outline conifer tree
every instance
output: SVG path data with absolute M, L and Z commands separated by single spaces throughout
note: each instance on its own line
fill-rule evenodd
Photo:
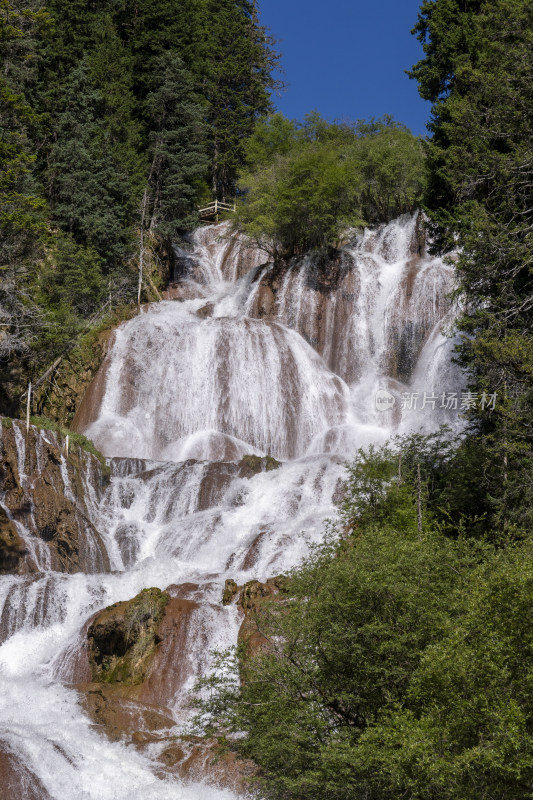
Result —
M 248 0 L 206 0 L 207 17 L 209 21 L 200 56 L 201 80 L 201 91 L 208 101 L 208 119 L 210 127 L 210 142 L 212 162 L 211 175 L 212 192 L 222 198 L 233 192 L 238 168 L 242 162 L 244 142 L 251 134 L 257 120 L 272 110 L 270 91 L 277 85 L 272 74 L 278 63 L 278 57 L 272 47 L 273 41 L 258 21 L 256 5 Z
M 145 103 L 146 115 L 151 124 L 150 139 L 150 153 L 151 163 L 148 181 L 148 192 L 150 200 L 149 227 L 171 241 L 180 231 L 194 225 L 196 218 L 193 213 L 198 186 L 205 175 L 208 163 L 205 145 L 205 130 L 203 106 L 193 92 L 193 79 L 175 54 L 169 53 L 154 62 L 161 80 L 160 86 L 148 95 Z
M 92 247 L 110 263 L 116 263 L 130 252 L 128 207 L 131 201 L 131 188 L 127 167 L 116 156 L 113 143 L 97 113 L 102 104 L 102 95 L 90 80 L 88 59 L 86 57 L 72 73 L 64 85 L 64 100 L 54 124 L 54 140 L 49 152 L 46 178 L 53 220 L 79 244 Z
M 465 309 L 459 324 L 466 335 L 459 353 L 462 361 L 470 370 L 473 390 L 481 396 L 498 392 L 497 410 L 472 411 L 471 419 L 485 454 L 483 481 L 493 519 L 511 526 L 530 526 L 532 517 L 525 512 L 533 506 L 533 160 L 533 79 L 531 55 L 533 47 L 533 5 L 527 0 L 425 0 L 415 30 L 424 46 L 425 56 L 410 73 L 418 80 L 421 95 L 433 102 L 432 137 L 429 144 L 429 180 L 426 202 L 433 220 L 433 231 L 442 249 L 462 248 L 456 266 Z

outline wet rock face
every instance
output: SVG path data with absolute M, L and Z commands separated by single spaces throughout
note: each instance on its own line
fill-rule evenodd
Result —
M 223 594 L 222 601 L 223 605 L 229 605 L 238 591 L 238 586 L 236 582 L 230 578 L 225 581 L 225 586 Z
M 281 575 L 269 579 L 264 583 L 257 580 L 253 580 L 240 587 L 231 579 L 226 580 L 222 601 L 223 605 L 229 605 L 238 594 L 237 604 L 245 614 L 238 635 L 239 642 L 245 645 L 245 652 L 247 657 L 251 656 L 257 650 L 267 646 L 267 642 L 258 625 L 258 618 L 266 602 L 282 600 L 288 591 L 289 581 L 286 576 Z M 240 677 L 244 678 L 245 668 Z
M 127 690 L 122 685 L 113 685 L 91 683 L 79 688 L 83 690 L 82 702 L 87 712 L 93 721 L 106 735 L 111 741 L 128 740 L 141 743 L 155 738 L 154 732 L 159 732 L 158 736 L 163 737 L 168 729 L 172 728 L 175 724 L 169 710 L 159 706 L 154 706 L 131 699 Z
M 132 600 L 117 603 L 100 612 L 88 628 L 87 634 L 89 641 L 89 657 L 94 681 L 106 683 L 122 683 L 126 685 L 133 685 L 143 683 L 155 653 L 156 646 L 161 641 L 158 632 L 170 596 L 157 588 L 144 590 Z
M 41 782 L 15 755 L 11 753 L 8 746 L 0 741 L 0 797 L 12 800 L 53 800 Z
M 323 357 L 329 368 L 349 383 L 360 379 L 369 360 L 377 364 L 383 372 L 393 378 L 406 382 L 410 380 L 424 344 L 431 332 L 450 310 L 450 293 L 453 287 L 452 271 L 443 268 L 440 260 L 433 261 L 428 251 L 424 218 L 419 213 L 413 221 L 402 229 L 408 240 L 398 241 L 398 229 L 393 226 L 383 226 L 373 231 L 367 230 L 362 239 L 349 242 L 341 249 L 314 253 L 269 266 L 263 271 L 254 291 L 248 311 L 250 316 L 265 320 L 277 320 L 294 329 Z M 378 308 L 385 297 L 382 291 L 392 274 L 396 275 L 388 290 L 387 311 L 384 317 Z M 360 326 L 361 321 L 366 321 L 368 327 Z
M 33 405 L 40 415 L 45 416 L 56 421 L 65 426 L 70 426 L 79 406 L 84 393 L 95 377 L 113 342 L 113 330 L 105 330 L 99 334 L 90 336 L 90 340 L 78 347 L 66 358 L 59 364 L 54 374 L 53 382 L 46 381 L 36 392 Z
M 0 574 L 19 574 L 22 567 L 24 558 L 27 554 L 27 550 L 24 541 L 19 535 L 13 522 L 7 516 L 4 510 L 0 508 Z
M 27 433 L 25 425 L 17 420 L 1 428 L 0 457 L 0 571 L 18 574 L 48 569 L 69 573 L 83 572 L 90 573 L 109 571 L 109 560 L 102 538 L 91 521 L 90 503 L 87 497 L 89 481 L 96 497 L 107 482 L 98 459 L 77 446 L 71 448 L 67 456 L 55 433 L 31 426 Z
M 245 455 L 239 463 L 239 476 L 245 478 L 249 478 L 262 472 L 268 472 L 277 469 L 281 466 L 282 463 L 270 456 L 262 457 L 254 455 Z
M 238 795 L 244 795 L 248 798 L 250 788 L 249 779 L 258 773 L 257 767 L 250 761 L 239 759 L 234 752 L 223 751 L 217 740 L 205 740 L 190 736 L 184 736 L 174 741 L 167 742 L 157 757 L 162 767 L 161 774 L 173 774 L 186 781 L 201 781 L 205 783 L 228 789 Z

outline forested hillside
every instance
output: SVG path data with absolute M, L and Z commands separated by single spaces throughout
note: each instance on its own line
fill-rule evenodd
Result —
M 117 2 L 2 0 L 0 7 L 1 108 L 0 167 L 0 349 L 3 411 L 16 410 L 20 381 L 37 376 L 84 331 L 116 306 L 136 300 L 141 230 L 147 251 L 144 263 L 155 265 L 181 231 L 195 227 L 195 207 L 201 199 L 234 195 L 236 174 L 243 157 L 243 143 L 253 130 L 256 120 L 271 111 L 272 72 L 278 61 L 270 38 L 259 22 L 255 5 L 247 0 L 214 2 L 210 0 Z

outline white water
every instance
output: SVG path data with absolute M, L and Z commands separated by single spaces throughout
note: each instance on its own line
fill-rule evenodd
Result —
M 127 457 L 112 460 L 113 480 L 102 497 L 89 479 L 87 513 L 104 540 L 112 571 L 108 574 L 62 575 L 48 571 L 42 557 L 39 577 L 0 577 L 0 618 L 4 641 L 0 648 L 0 737 L 57 800 L 116 800 L 142 798 L 202 800 L 234 797 L 229 791 L 154 777 L 149 760 L 124 743 L 109 743 L 92 728 L 68 682 L 72 681 L 85 621 L 96 611 L 117 600 L 130 599 L 144 587 L 191 583 L 190 597 L 201 604 L 191 617 L 184 646 L 177 654 L 181 678 L 172 677 L 167 701 L 178 725 L 184 716 L 183 704 L 196 676 L 211 669 L 211 648 L 223 649 L 235 642 L 240 622 L 236 606 L 222 607 L 220 599 L 226 577 L 241 583 L 282 573 L 301 561 L 313 541 L 321 540 L 324 520 L 335 516 L 335 499 L 344 474 L 343 464 L 360 446 L 384 440 L 395 431 L 436 428 L 446 418 L 440 410 L 417 412 L 400 409 L 401 392 L 461 391 L 450 358 L 452 343 L 440 334 L 440 323 L 450 312 L 445 294 L 451 290 L 451 269 L 433 258 L 412 259 L 411 246 L 417 221 L 407 217 L 345 248 L 339 285 L 322 295 L 312 283 L 318 267 L 308 258 L 283 274 L 269 318 L 260 319 L 259 298 L 272 270 L 258 252 L 246 252 L 241 243 L 216 240 L 225 227 L 202 229 L 196 234 L 191 274 L 181 279 L 188 301 L 163 301 L 119 328 L 107 368 L 106 388 L 86 432 L 107 456 Z M 401 383 L 391 366 L 395 361 L 395 342 L 408 340 L 414 325 L 425 335 L 412 343 L 410 385 Z M 249 453 L 270 454 L 285 462 L 280 469 L 244 478 L 235 462 Z M 391 411 L 378 411 L 374 401 L 377 389 L 389 390 L 396 403 Z M 24 438 L 17 425 L 20 464 L 24 465 Z M 64 472 L 64 493 L 73 491 Z

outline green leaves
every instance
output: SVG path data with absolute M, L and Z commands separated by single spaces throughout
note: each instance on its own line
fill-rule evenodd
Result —
M 42 291 L 46 298 L 47 304 L 53 307 L 63 307 L 76 313 L 83 317 L 87 317 L 97 309 L 102 299 L 106 287 L 103 271 L 104 262 L 94 249 L 81 247 L 75 243 L 72 237 L 65 236 L 57 241 L 57 250 L 54 257 L 47 266 L 42 275 Z
M 455 450 L 444 438 L 415 436 L 386 448 L 362 453 L 350 468 L 337 538 L 332 537 L 290 576 L 282 597 L 261 606 L 245 624 L 260 630 L 263 646 L 220 655 L 216 674 L 202 684 L 212 692 L 202 704 L 208 734 L 222 733 L 239 753 L 254 760 L 260 768 L 259 796 L 273 800 L 351 800 L 362 797 L 372 800 L 428 800 L 501 800 L 530 798 L 533 775 L 533 687 L 532 660 L 533 550 L 531 539 L 502 550 L 461 535 L 445 536 L 436 520 L 436 501 L 446 496 L 446 470 L 453 475 Z M 414 465 L 420 466 L 424 484 L 424 529 L 419 534 L 415 509 Z
M 246 145 L 247 170 L 241 174 L 239 186 L 244 195 L 238 210 L 237 225 L 275 257 L 288 257 L 333 244 L 344 237 L 349 229 L 366 224 L 387 221 L 401 213 L 414 210 L 422 191 L 424 157 L 421 143 L 406 129 L 389 118 L 371 123 L 331 125 L 313 112 L 300 127 L 277 114 L 259 123 Z

